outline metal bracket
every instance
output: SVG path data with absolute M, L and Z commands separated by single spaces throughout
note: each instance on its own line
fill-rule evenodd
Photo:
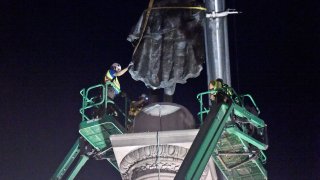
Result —
M 210 13 L 206 13 L 206 18 L 215 18 L 224 17 L 230 14 L 235 14 L 242 13 L 234 10 L 236 9 L 228 9 L 225 11 L 221 12 L 217 12 L 213 11 Z

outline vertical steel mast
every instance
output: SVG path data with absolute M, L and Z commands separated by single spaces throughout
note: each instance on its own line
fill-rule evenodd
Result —
M 227 15 L 233 12 L 225 11 L 225 0 L 204 0 L 207 11 L 204 28 L 205 39 L 206 55 L 206 64 L 207 70 L 208 82 L 213 79 L 222 78 L 226 84 L 231 85 L 231 76 L 230 69 L 229 50 L 228 40 L 227 21 Z

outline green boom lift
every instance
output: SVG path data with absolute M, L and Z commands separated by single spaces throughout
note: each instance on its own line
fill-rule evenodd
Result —
M 109 136 L 113 134 L 121 134 L 126 133 L 124 126 L 119 122 L 129 123 L 125 113 L 116 116 L 112 115 L 112 112 L 105 112 L 108 106 L 115 105 L 113 101 L 108 98 L 106 90 L 115 84 L 108 82 L 105 84 L 101 84 L 90 87 L 87 89 L 82 89 L 80 93 L 83 99 L 83 103 L 80 112 L 82 116 L 82 120 L 79 127 L 80 138 L 78 138 L 65 158 L 51 178 L 53 180 L 62 179 L 72 165 L 75 167 L 73 169 L 65 179 L 74 179 L 77 174 L 85 164 L 89 158 L 93 158 L 97 160 L 106 160 L 118 170 L 118 168 L 112 148 Z M 126 97 L 124 106 L 127 107 L 127 99 Z M 73 162 L 77 159 L 79 159 L 77 163 Z
M 200 111 L 198 115 L 201 124 L 199 132 L 192 145 L 177 174 L 175 179 L 199 179 L 210 157 L 212 157 L 216 165 L 222 173 L 225 179 L 239 179 L 243 180 L 250 179 L 254 180 L 267 179 L 267 173 L 263 165 L 266 163 L 266 157 L 263 151 L 268 148 L 266 129 L 266 125 L 263 120 L 256 116 L 261 112 L 250 95 L 246 95 L 238 96 L 233 90 L 233 96 L 228 96 L 229 100 L 227 103 L 220 103 L 210 109 L 205 107 L 203 101 L 208 94 L 213 93 L 222 93 L 226 90 L 220 89 L 201 93 L 197 95 L 200 105 Z M 76 141 L 67 155 L 54 174 L 51 178 L 52 180 L 65 179 L 74 179 L 89 158 L 100 160 L 107 160 L 114 168 L 118 170 L 117 162 L 116 162 L 109 137 L 113 134 L 121 134 L 126 133 L 125 127 L 129 122 L 125 112 L 122 120 L 125 122 L 121 124 L 118 116 L 116 117 L 107 112 L 103 111 L 98 114 L 99 110 L 104 109 L 114 103 L 106 96 L 106 89 L 114 84 L 110 83 L 106 84 L 101 84 L 79 91 L 83 99 L 83 105 L 80 111 L 82 118 L 79 128 L 80 137 Z M 252 105 L 251 109 L 244 105 L 244 99 L 249 99 Z M 73 166 L 72 170 L 68 169 Z M 69 176 L 65 176 L 68 172 Z M 75 162 L 76 158 L 79 161 Z
M 204 115 L 207 114 L 206 118 L 202 125 L 179 170 L 175 178 L 176 179 L 199 179 L 210 157 L 212 157 L 216 165 L 222 173 L 225 179 L 232 180 L 256 180 L 267 179 L 267 172 L 263 165 L 266 163 L 266 157 L 263 151 L 268 148 L 267 130 L 267 126 L 262 119 L 257 116 L 260 112 L 251 95 L 246 95 L 238 96 L 232 88 L 225 87 L 233 91 L 233 95 L 231 96 L 226 95 L 226 89 L 213 90 L 199 94 L 198 99 L 200 103 L 200 112 L 198 113 L 201 123 Z M 207 95 L 211 93 L 222 93 L 229 99 L 228 102 L 222 102 L 215 105 L 209 110 L 203 106 L 203 95 Z M 251 107 L 245 106 L 244 101 L 247 97 L 252 103 Z
M 253 99 L 250 95 L 238 95 L 233 91 L 233 95 L 226 95 L 229 100 L 228 102 L 219 103 L 209 108 L 204 105 L 204 97 L 211 93 L 219 93 L 226 94 L 224 88 L 213 91 L 209 91 L 201 93 L 197 96 L 200 104 L 200 111 L 198 114 L 201 126 L 199 131 L 178 172 L 175 179 L 199 179 L 210 157 L 212 157 L 225 179 L 249 180 L 254 180 L 267 179 L 267 173 L 263 165 L 266 163 L 266 156 L 263 152 L 268 148 L 267 135 L 267 125 L 258 116 L 260 112 Z M 110 106 L 117 107 L 117 104 L 110 100 L 106 94 L 108 88 L 114 85 L 111 83 L 93 86 L 80 92 L 83 98 L 83 103 L 80 112 L 82 116 L 82 121 L 79 127 L 80 138 L 78 138 L 67 155 L 54 174 L 51 179 L 61 179 L 68 173 L 67 179 L 73 179 L 84 165 L 90 157 L 99 160 L 108 160 L 118 171 L 118 168 L 109 137 L 114 134 L 119 134 L 126 133 L 125 128 L 130 121 L 127 117 L 127 98 L 125 99 L 124 114 L 119 107 L 121 117 L 105 111 Z M 206 14 L 204 30 L 206 50 L 207 77 L 223 78 L 230 86 L 231 82 L 227 30 L 227 15 L 238 13 L 230 10 L 225 10 L 225 0 L 205 0 Z M 245 102 L 247 98 L 252 106 L 248 108 Z M 74 168 L 69 170 L 73 163 Z M 78 159 L 77 163 L 73 162 Z

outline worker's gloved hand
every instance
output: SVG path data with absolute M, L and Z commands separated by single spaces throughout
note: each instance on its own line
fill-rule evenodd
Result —
M 131 67 L 135 64 L 131 61 L 128 66 L 129 69 Z

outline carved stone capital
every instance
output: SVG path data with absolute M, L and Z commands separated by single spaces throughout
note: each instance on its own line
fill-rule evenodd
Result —
M 121 162 L 119 169 L 123 179 L 128 180 L 135 179 L 133 180 L 152 179 L 158 179 L 158 176 L 161 176 L 161 179 L 173 179 L 178 171 L 184 158 L 186 155 L 188 150 L 187 148 L 171 145 L 150 145 L 152 146 L 147 146 L 139 148 L 131 152 L 124 157 Z M 206 168 L 203 174 L 201 179 L 205 179 L 208 173 L 209 168 Z

